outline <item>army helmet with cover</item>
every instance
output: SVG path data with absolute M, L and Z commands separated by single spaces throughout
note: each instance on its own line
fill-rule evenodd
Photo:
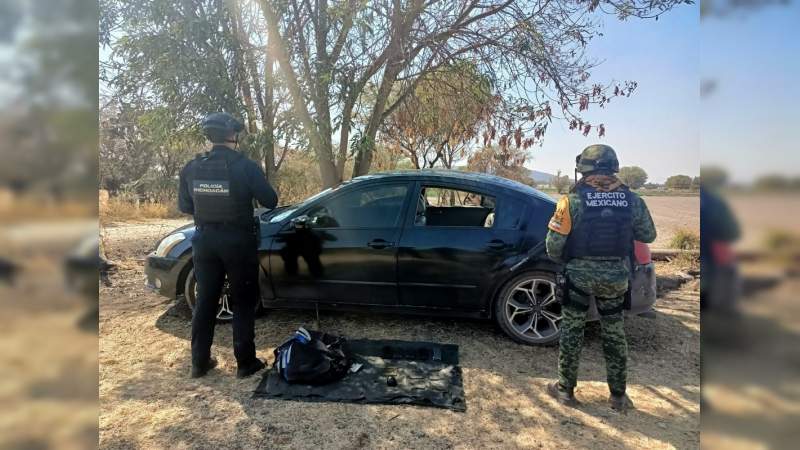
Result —
M 617 173 L 619 170 L 619 162 L 616 153 L 612 147 L 604 144 L 595 144 L 587 147 L 576 157 L 576 170 L 583 174 L 598 171 Z

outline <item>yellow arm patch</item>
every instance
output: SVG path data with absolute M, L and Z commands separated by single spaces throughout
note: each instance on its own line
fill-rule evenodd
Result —
M 548 228 L 553 231 L 563 235 L 567 235 L 570 233 L 572 224 L 571 221 L 569 197 L 563 195 L 557 204 L 555 212 L 548 225 Z

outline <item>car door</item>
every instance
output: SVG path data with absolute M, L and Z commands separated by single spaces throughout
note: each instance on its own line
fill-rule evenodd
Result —
M 521 243 L 520 232 L 516 229 L 518 220 L 511 220 L 511 214 L 521 218 L 525 205 L 507 196 L 478 187 L 440 182 L 419 182 L 415 190 L 411 211 L 403 232 L 398 251 L 398 284 L 401 305 L 420 307 L 449 308 L 476 310 L 482 307 L 481 301 L 489 287 L 492 276 L 502 262 L 519 250 Z M 504 217 L 495 217 L 499 212 L 504 213 Z
M 302 211 L 278 233 L 273 242 L 270 254 L 270 268 L 276 296 L 281 299 L 295 299 L 337 303 L 397 305 L 397 289 L 396 266 L 397 242 L 401 230 L 399 226 L 410 195 L 410 182 L 393 182 L 354 186 L 321 199 Z

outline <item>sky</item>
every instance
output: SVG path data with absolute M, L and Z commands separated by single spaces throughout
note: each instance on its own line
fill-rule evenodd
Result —
M 587 145 L 597 142 L 609 143 L 616 149 L 622 165 L 639 165 L 649 173 L 651 182 L 663 182 L 667 176 L 679 173 L 696 176 L 700 165 L 715 165 L 726 169 L 734 182 L 748 183 L 765 174 L 800 175 L 800 139 L 797 110 L 800 106 L 800 41 L 796 34 L 800 19 L 800 1 L 794 0 L 787 4 L 735 10 L 725 15 L 699 19 L 699 5 L 682 6 L 662 16 L 658 21 L 633 19 L 621 22 L 612 17 L 604 19 L 605 36 L 592 41 L 589 54 L 604 61 L 593 73 L 597 80 L 607 81 L 632 79 L 640 83 L 632 98 L 612 102 L 605 110 L 594 109 L 588 117 L 592 123 L 605 123 L 606 138 L 598 138 L 594 132 L 587 137 L 569 130 L 566 123 L 556 123 L 549 129 L 542 148 L 535 149 L 529 167 L 551 173 L 560 170 L 571 174 L 575 155 Z M 714 80 L 715 90 L 701 100 L 699 96 L 699 80 Z
M 604 123 L 606 130 L 606 136 L 600 139 L 594 130 L 585 138 L 581 133 L 568 129 L 567 122 L 555 121 L 549 126 L 542 147 L 534 147 L 531 160 L 525 165 L 529 168 L 554 174 L 560 169 L 565 174 L 572 174 L 576 154 L 592 143 L 610 144 L 617 152 L 621 166 L 635 165 L 644 168 L 652 182 L 662 182 L 671 175 L 680 174 L 694 176 L 699 173 L 699 54 L 698 41 L 700 32 L 699 9 L 697 5 L 683 5 L 659 17 L 659 21 L 635 19 L 620 21 L 612 16 L 604 17 L 603 35 L 590 43 L 589 56 L 603 62 L 592 71 L 593 80 L 604 83 L 629 80 L 637 81 L 639 86 L 630 98 L 615 99 L 604 108 L 592 107 L 585 117 L 593 124 Z
M 800 86 L 797 75 L 800 71 L 800 40 L 797 35 L 797 28 L 800 23 L 800 2 L 795 0 L 787 6 L 773 6 L 721 19 L 704 19 L 700 31 L 702 58 L 700 63 L 701 77 L 716 79 L 718 88 L 702 102 L 701 156 L 703 164 L 715 164 L 727 169 L 732 180 L 747 183 L 764 174 L 773 173 L 797 177 L 800 173 L 800 130 L 798 111 L 800 104 Z

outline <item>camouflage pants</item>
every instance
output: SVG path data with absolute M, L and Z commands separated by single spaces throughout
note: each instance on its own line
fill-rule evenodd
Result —
M 570 302 L 562 308 L 563 318 L 561 322 L 562 332 L 560 339 L 560 347 L 558 371 L 560 384 L 566 388 L 576 387 L 580 355 L 583 346 L 586 317 L 590 298 L 570 288 Z M 615 394 L 625 393 L 626 387 L 627 363 L 627 344 L 624 329 L 623 311 L 618 311 L 612 314 L 601 315 L 601 334 L 603 351 L 606 363 L 608 385 L 611 392 Z M 568 270 L 567 275 L 575 286 L 585 293 L 601 297 L 595 299 L 598 310 L 620 310 L 628 282 L 627 270 L 606 272 L 604 277 L 587 277 L 585 271 L 573 272 Z

